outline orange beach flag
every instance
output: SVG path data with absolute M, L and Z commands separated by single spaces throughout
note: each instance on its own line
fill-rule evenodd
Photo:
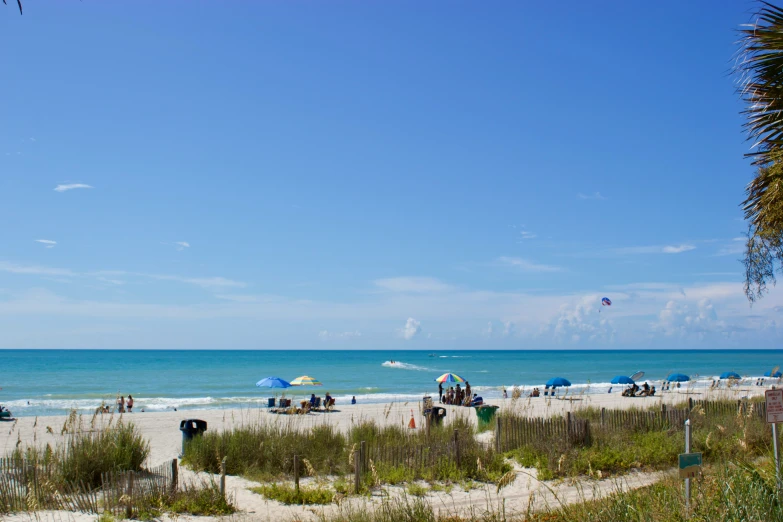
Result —
M 413 410 L 411 408 L 411 418 L 409 423 L 408 426 L 411 429 L 415 429 L 416 427 Z

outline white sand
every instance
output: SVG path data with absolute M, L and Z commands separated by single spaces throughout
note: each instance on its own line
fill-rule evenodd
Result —
M 230 429 L 237 425 L 260 422 L 281 422 L 304 428 L 320 424 L 331 424 L 345 430 L 355 423 L 370 419 L 381 425 L 394 424 L 407 427 L 412 413 L 418 430 L 424 426 L 420 403 L 407 403 L 352 405 L 337 405 L 337 412 L 317 413 L 300 416 L 274 415 L 264 409 L 180 411 L 124 414 L 123 420 L 133 422 L 150 442 L 151 452 L 148 464 L 154 466 L 168 462 L 180 454 L 182 437 L 179 427 L 180 420 L 191 418 L 206 419 L 209 431 Z M 507 513 L 527 510 L 530 495 L 534 495 L 534 505 L 540 507 L 554 501 L 549 488 L 553 488 L 561 501 L 579 501 L 582 495 L 589 498 L 624 487 L 638 487 L 652 483 L 659 478 L 659 474 L 633 473 L 620 480 L 588 481 L 587 485 L 543 484 L 534 479 L 534 470 L 520 470 L 517 481 L 496 496 L 494 485 L 464 493 L 458 486 L 450 493 L 429 493 L 428 499 L 440 509 L 463 511 L 471 506 L 482 509 L 503 499 Z M 734 399 L 763 395 L 764 387 L 746 386 L 739 389 L 692 392 L 685 388 L 649 398 L 625 398 L 618 393 L 588 395 L 551 399 L 543 397 L 489 401 L 506 409 L 513 409 L 531 416 L 550 416 L 586 407 L 625 408 L 678 403 L 689 399 Z M 227 486 L 242 513 L 232 516 L 231 520 L 289 520 L 297 518 L 305 520 L 314 518 L 313 508 L 290 507 L 268 501 L 246 489 L 254 484 L 237 477 L 227 477 Z M 0 452 L 7 455 L 19 443 L 23 446 L 49 443 L 54 445 L 63 440 L 62 430 L 66 416 L 26 418 L 0 424 Z M 94 516 L 63 513 L 38 513 L 31 519 L 59 521 L 94 520 Z M 463 415 L 475 422 L 476 416 L 472 409 L 448 406 L 447 423 L 457 415 Z M 117 421 L 116 416 L 106 414 L 96 418 L 97 424 Z M 30 515 L 17 515 L 3 520 L 30 520 Z M 392 494 L 400 494 L 401 488 L 385 488 Z M 90 418 L 84 418 L 85 427 L 89 429 Z M 360 498 L 351 502 L 367 502 Z M 370 502 L 380 502 L 379 497 Z

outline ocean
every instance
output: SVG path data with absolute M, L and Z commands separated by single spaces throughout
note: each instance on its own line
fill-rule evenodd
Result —
M 300 375 L 308 375 L 322 381 L 323 387 L 297 387 L 286 390 L 288 396 L 331 393 L 339 404 L 345 404 L 354 395 L 360 403 L 420 400 L 424 394 L 437 394 L 436 377 L 446 372 L 456 373 L 470 382 L 473 389 L 486 398 L 501 397 L 502 388 L 542 386 L 550 377 L 563 376 L 574 384 L 568 393 L 607 393 L 613 376 L 645 371 L 645 381 L 658 385 L 671 371 L 691 375 L 695 387 L 708 386 L 723 371 L 734 371 L 752 381 L 781 364 L 783 357 L 779 350 L 748 350 L 584 351 L 487 351 L 483 350 L 442 352 L 410 351 L 344 351 L 104 350 L 3 350 L 0 404 L 10 409 L 15 416 L 62 415 L 73 409 L 90 414 L 103 402 L 113 405 L 118 395 L 134 395 L 136 411 L 168 411 L 173 410 L 257 407 L 280 391 L 256 387 L 255 383 L 266 376 L 277 376 L 289 381 Z

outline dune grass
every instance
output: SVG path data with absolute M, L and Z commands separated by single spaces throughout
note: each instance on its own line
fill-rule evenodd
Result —
M 52 471 L 50 480 L 58 486 L 83 483 L 93 487 L 101 486 L 101 473 L 121 471 L 140 471 L 150 452 L 149 442 L 144 439 L 133 424 L 120 419 L 116 422 L 110 421 L 106 426 L 98 426 L 95 415 L 89 424 L 85 424 L 82 417 L 73 411 L 63 425 L 62 433 L 67 435 L 65 442 L 53 448 L 49 444 L 42 448 L 34 445 L 24 447 L 18 446 L 11 455 L 12 459 L 19 461 L 25 460 L 29 464 L 46 467 Z
M 457 416 L 448 426 L 434 426 L 428 438 L 423 430 L 410 431 L 396 426 L 381 427 L 372 422 L 363 422 L 355 425 L 345 434 L 326 424 L 309 429 L 301 429 L 292 422 L 257 423 L 220 432 L 209 432 L 193 440 L 186 448 L 183 462 L 196 470 L 217 473 L 222 458 L 227 456 L 227 473 L 258 480 L 274 480 L 290 478 L 293 474 L 293 457 L 298 454 L 302 463 L 300 476 L 345 475 L 353 472 L 353 455 L 364 440 L 367 447 L 388 449 L 425 446 L 429 449 L 441 451 L 434 465 L 409 459 L 403 463 L 383 460 L 390 453 L 381 451 L 369 455 L 368 470 L 364 475 L 365 485 L 369 487 L 377 483 L 394 484 L 421 479 L 429 481 L 495 480 L 509 469 L 509 465 L 489 447 L 479 444 L 475 439 L 475 429 L 467 418 Z M 453 438 L 455 428 L 460 435 L 460 462 L 458 466 L 453 457 Z
M 684 430 L 680 426 L 661 430 L 637 429 L 632 426 L 622 429 L 613 429 L 599 425 L 600 410 L 588 408 L 575 413 L 578 417 L 591 419 L 591 440 L 586 444 L 575 444 L 569 441 L 557 438 L 536 441 L 506 453 L 524 466 L 536 468 L 540 479 L 545 480 L 554 478 L 584 475 L 600 478 L 624 473 L 634 469 L 651 470 L 667 469 L 676 464 L 678 454 L 684 452 Z M 692 429 L 691 452 L 702 452 L 705 462 L 725 462 L 731 460 L 748 460 L 767 454 L 771 447 L 771 430 L 764 420 L 755 415 L 738 413 L 706 413 L 699 407 L 695 407 L 690 416 Z M 727 401 L 727 406 L 736 405 L 736 401 Z

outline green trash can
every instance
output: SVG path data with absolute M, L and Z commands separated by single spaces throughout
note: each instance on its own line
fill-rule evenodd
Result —
M 499 406 L 487 405 L 482 405 L 480 406 L 476 406 L 475 408 L 478 420 L 478 426 L 479 430 L 483 429 L 489 426 L 491 423 Z

